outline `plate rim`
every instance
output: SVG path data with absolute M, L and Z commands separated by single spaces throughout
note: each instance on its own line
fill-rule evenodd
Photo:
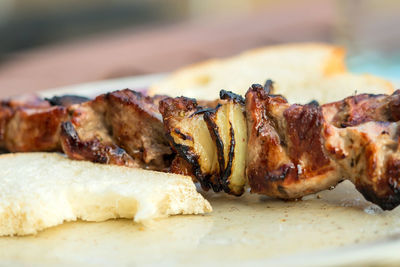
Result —
M 291 254 L 269 258 L 260 259 L 248 262 L 245 264 L 255 265 L 288 266 L 296 265 L 297 266 L 317 266 L 350 265 L 372 264 L 376 263 L 383 264 L 400 263 L 400 254 L 396 256 L 396 251 L 400 251 L 400 234 L 395 234 L 384 238 L 364 243 L 354 244 L 338 247 Z M 134 90 L 146 88 L 152 83 L 166 77 L 167 73 L 157 73 L 145 75 L 130 76 L 112 79 L 108 79 L 82 83 L 42 90 L 37 92 L 40 97 L 51 97 L 56 95 L 69 94 L 76 94 L 86 96 L 92 96 L 116 90 L 128 88 Z M 400 217 L 399 219 L 399 227 L 400 225 Z

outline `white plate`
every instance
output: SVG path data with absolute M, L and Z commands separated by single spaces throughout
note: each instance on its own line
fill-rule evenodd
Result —
M 0 264 L 25 265 L 144 265 L 152 264 L 163 265 L 210 265 L 215 266 L 228 265 L 319 266 L 400 263 L 400 241 L 396 238 L 400 233 L 400 208 L 385 213 L 375 206 L 365 201 L 349 182 L 344 182 L 334 190 L 307 197 L 303 201 L 293 202 L 285 202 L 248 194 L 238 198 L 221 194 L 205 193 L 214 208 L 213 213 L 202 216 L 176 216 L 161 220 L 148 227 L 144 227 L 127 220 L 116 220 L 100 223 L 72 222 L 43 231 L 36 236 L 0 238 Z M 68 93 L 91 96 L 104 92 L 128 87 L 142 89 L 164 75 L 151 75 L 90 83 L 45 91 L 41 94 L 46 97 Z

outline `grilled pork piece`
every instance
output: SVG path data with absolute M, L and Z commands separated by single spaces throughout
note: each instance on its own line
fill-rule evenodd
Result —
M 158 103 L 162 96 L 150 98 L 128 89 L 101 95 L 91 101 L 69 107 L 70 119 L 69 124 L 63 124 L 61 138 L 64 152 L 70 157 L 76 159 L 83 159 L 98 162 L 162 170 L 169 167 L 172 152 L 164 133 L 161 115 L 158 111 Z
M 169 172 L 182 175 L 191 176 L 193 181 L 196 182 L 197 182 L 197 180 L 192 171 L 192 166 L 183 158 L 178 154 L 177 154 L 173 160 L 169 169 Z
M 165 136 L 163 123 L 162 122 L 162 117 L 158 110 L 158 103 L 165 96 L 146 97 L 141 94 L 131 90 L 123 90 L 110 93 L 96 99 L 98 102 L 102 97 L 107 105 L 105 118 L 107 123 L 111 128 L 112 136 L 117 145 L 125 149 L 129 155 L 139 162 L 143 162 L 145 166 L 149 166 L 156 169 L 161 169 L 169 167 L 170 161 L 166 159 L 173 153 Z
M 79 136 L 75 128 L 71 122 L 68 121 L 61 124 L 61 142 L 64 153 L 68 155 L 69 158 L 79 160 L 87 160 L 93 162 L 126 166 L 133 167 L 137 167 L 140 165 L 131 158 L 125 151 L 117 146 L 110 140 L 109 141 L 101 140 L 96 137 L 86 140 L 82 140 Z
M 324 124 L 321 107 L 313 104 L 305 105 L 289 105 L 283 97 L 271 95 L 260 85 L 253 85 L 246 94 L 246 108 L 248 132 L 248 148 L 247 175 L 252 192 L 285 199 L 292 199 L 323 190 L 335 185 L 342 180 L 340 169 L 335 161 L 331 159 L 325 150 L 323 136 Z
M 60 106 L 53 107 L 46 101 L 34 95 L 25 95 L 0 102 L 0 147 L 5 150 L 12 152 L 43 151 L 58 151 L 61 149 L 59 140 L 60 128 L 60 123 L 67 119 L 67 113 L 65 108 Z
M 162 170 L 169 169 L 172 157 L 172 151 L 164 134 L 161 114 L 158 111 L 158 103 L 164 96 L 145 97 L 138 93 L 127 89 L 102 95 L 91 101 L 87 98 L 69 95 L 43 100 L 33 95 L 27 95 L 1 102 L 0 109 L 0 149 L 13 152 L 46 151 L 63 151 L 71 158 L 81 160 Z
M 400 98 L 399 90 L 390 96 L 378 95 L 359 95 L 347 98 L 341 101 L 320 106 L 315 104 L 301 105 L 289 105 L 285 99 L 279 96 L 270 95 L 262 86 L 253 85 L 246 94 L 246 109 L 249 135 L 248 146 L 247 176 L 252 192 L 285 199 L 299 198 L 305 195 L 323 190 L 335 185 L 345 179 L 351 180 L 366 199 L 385 209 L 391 210 L 400 204 L 400 152 L 398 147 L 399 137 L 398 131 L 399 125 L 398 119 Z
M 104 102 L 100 98 L 87 102 L 81 104 L 71 105 L 68 110 L 70 115 L 70 120 L 61 124 L 61 142 L 64 153 L 70 158 L 78 160 L 86 160 L 106 164 L 124 165 L 128 166 L 137 167 L 139 166 L 125 151 L 114 143 L 110 135 L 108 127 L 105 121 L 105 114 L 106 106 Z
M 384 209 L 391 210 L 400 204 L 400 151 L 399 147 L 400 91 L 398 90 L 389 96 L 364 94 L 347 98 L 341 101 L 325 105 L 322 108 L 326 122 L 333 118 L 332 124 L 328 124 L 324 133 L 325 143 L 325 148 L 341 167 L 344 177 L 351 180 L 367 200 L 377 204 Z M 340 107 L 336 115 L 332 108 L 336 106 Z

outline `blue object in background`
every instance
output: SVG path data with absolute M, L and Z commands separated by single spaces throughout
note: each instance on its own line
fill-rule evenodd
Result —
M 370 73 L 387 79 L 393 82 L 397 89 L 400 89 L 400 53 L 394 54 L 383 54 L 375 52 L 366 52 L 354 56 L 348 57 L 347 62 L 348 67 L 351 72 L 360 73 Z

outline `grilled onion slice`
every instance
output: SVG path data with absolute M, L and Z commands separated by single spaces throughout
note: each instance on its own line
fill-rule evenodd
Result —
M 245 168 L 247 149 L 247 133 L 244 100 L 241 96 L 222 90 L 220 93 L 221 102 L 214 110 L 205 112 L 204 117 L 212 138 L 216 144 L 220 173 L 220 183 L 225 192 L 235 195 L 242 195 L 246 181 L 245 174 Z
M 212 188 L 216 193 L 222 190 L 219 180 L 219 167 L 217 155 L 217 150 L 214 142 L 209 132 L 207 125 L 204 120 L 204 113 L 209 109 L 203 109 L 197 105 L 196 100 L 179 96 L 178 98 L 167 98 L 161 101 L 159 106 L 163 119 L 166 132 L 172 146 L 178 153 L 185 160 L 191 165 L 192 171 L 195 176 L 205 190 Z

